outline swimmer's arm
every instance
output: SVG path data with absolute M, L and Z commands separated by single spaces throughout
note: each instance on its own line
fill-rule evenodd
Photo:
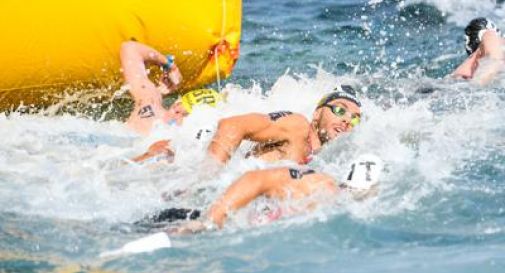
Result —
M 452 77 L 457 78 L 470 79 L 472 78 L 476 68 L 477 64 L 477 57 L 479 53 L 480 52 L 475 52 L 466 59 L 463 63 L 459 65 L 456 69 L 451 75 Z
M 307 153 L 308 139 L 310 127 L 310 124 L 304 116 L 296 114 L 298 115 L 293 115 L 286 119 L 285 129 L 288 131 L 288 136 L 290 143 L 293 148 L 290 151 L 289 157 L 295 159 L 300 164 L 307 164 Z
M 137 162 L 141 162 L 159 155 L 165 154 L 167 157 L 174 156 L 174 152 L 172 150 L 170 146 L 170 140 L 163 140 L 155 142 L 151 145 L 145 153 L 139 156 L 132 158 L 132 161 Z
M 261 170 L 248 172 L 235 181 L 218 200 L 211 207 L 208 214 L 209 219 L 220 228 L 222 228 L 229 213 L 233 212 L 247 205 L 258 197 L 273 191 L 279 187 L 284 183 L 291 179 L 287 168 L 281 168 L 279 169 Z
M 317 191 L 322 191 L 326 193 L 333 194 L 338 192 L 333 179 L 327 175 L 319 173 L 314 173 L 305 175 L 299 178 L 292 178 L 289 168 L 277 168 L 275 169 L 252 171 L 245 174 L 231 185 L 222 197 L 212 205 L 209 211 L 209 219 L 215 223 L 218 227 L 222 228 L 229 213 L 233 212 L 247 205 L 258 197 L 262 195 L 275 198 L 282 198 L 286 197 L 286 190 L 290 187 L 304 188 L 301 190 L 305 195 L 309 195 Z M 315 206 L 316 202 L 310 205 Z
M 130 41 L 122 43 L 120 51 L 120 57 L 123 74 L 127 83 L 134 89 L 141 88 L 147 81 L 150 82 L 147 76 L 146 65 L 147 64 L 163 65 L 167 63 L 166 57 L 155 49 L 143 44 L 137 42 Z
M 253 113 L 226 118 L 219 121 L 217 130 L 208 148 L 208 154 L 219 162 L 224 163 L 230 158 L 232 153 L 237 149 L 243 139 L 249 139 L 255 141 L 269 141 L 281 139 L 284 137 L 284 130 L 271 121 L 268 115 L 256 113 Z
M 134 108 L 127 121 L 127 125 L 139 133 L 146 134 L 151 130 L 152 124 L 155 120 L 162 118 L 166 114 L 166 110 L 162 107 L 162 97 L 155 84 L 148 79 L 146 68 L 146 63 L 161 64 L 166 63 L 166 58 L 154 49 L 145 45 L 135 42 L 126 42 L 121 45 L 120 56 L 122 71 L 126 82 L 129 86 L 129 90 L 134 100 Z
M 487 65 L 481 65 L 482 68 L 478 71 L 478 75 L 477 75 L 476 80 L 480 85 L 484 85 L 490 82 L 502 68 L 503 70 L 505 57 L 503 51 L 502 38 L 493 31 L 487 31 L 483 36 L 481 46 L 486 58 L 488 58 L 489 61 Z
M 496 60 L 503 60 L 504 56 L 503 49 L 502 38 L 493 31 L 488 31 L 483 35 L 482 42 L 482 46 L 486 56 Z

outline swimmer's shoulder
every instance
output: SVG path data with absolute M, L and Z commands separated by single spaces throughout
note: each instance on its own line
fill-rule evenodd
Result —
M 274 112 L 271 112 L 267 114 L 269 118 L 272 122 L 277 122 L 296 121 L 304 121 L 308 122 L 308 120 L 302 115 L 298 113 L 295 113 L 291 111 L 278 111 Z
M 321 172 L 318 172 L 312 169 L 304 167 L 292 167 L 287 169 L 289 173 L 291 183 L 306 184 L 310 188 L 321 189 L 328 190 L 333 192 L 337 190 L 336 183 L 333 177 Z
M 278 118 L 274 120 L 270 119 L 280 126 L 284 127 L 285 129 L 300 132 L 300 130 L 303 132 L 309 129 L 310 123 L 306 117 L 301 114 L 297 113 L 289 112 L 289 114 L 285 114 L 281 117 L 278 117 Z M 271 117 L 272 112 L 269 116 Z M 277 112 L 275 113 L 279 113 L 281 112 Z M 285 113 L 287 112 L 282 112 Z
M 287 172 L 288 172 L 291 179 L 300 181 L 304 180 L 309 181 L 314 181 L 325 180 L 334 182 L 334 179 L 330 176 L 324 173 L 318 172 L 313 169 L 305 167 L 289 167 L 291 168 L 286 168 Z

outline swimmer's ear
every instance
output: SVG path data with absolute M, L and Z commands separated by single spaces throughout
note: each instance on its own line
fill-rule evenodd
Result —
M 313 117 L 312 121 L 318 123 L 319 123 L 321 117 L 322 107 L 320 107 L 316 109 L 313 113 Z

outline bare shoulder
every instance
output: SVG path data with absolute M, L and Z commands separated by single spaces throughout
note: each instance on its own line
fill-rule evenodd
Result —
M 335 184 L 335 180 L 330 176 L 326 174 L 318 172 L 314 172 L 313 174 L 309 175 L 305 175 L 303 178 L 305 182 L 321 184 L 328 185 L 330 184 L 333 185 Z
M 283 126 L 285 129 L 302 133 L 308 132 L 309 127 L 310 123 L 306 117 L 301 114 L 295 113 L 293 113 L 279 121 L 279 124 Z
M 293 113 L 293 114 L 286 117 L 286 121 L 287 120 L 291 122 L 295 122 L 299 123 L 308 124 L 309 122 L 307 118 L 303 115 L 298 113 Z
M 338 188 L 334 179 L 334 178 L 326 174 L 322 173 L 316 173 L 309 179 L 311 179 L 309 183 L 311 183 L 312 187 L 319 191 L 324 191 L 331 194 L 338 192 Z
M 290 169 L 290 174 L 292 179 L 291 182 L 296 183 L 303 186 L 311 192 L 322 191 L 330 193 L 334 193 L 338 191 L 335 181 L 332 177 L 326 174 L 314 171 L 309 169 L 304 170 Z
M 260 113 L 248 113 L 246 114 L 236 115 L 223 118 L 218 122 L 223 125 L 228 125 L 238 123 L 243 123 L 256 122 L 260 121 L 268 120 L 268 116 L 264 114 Z

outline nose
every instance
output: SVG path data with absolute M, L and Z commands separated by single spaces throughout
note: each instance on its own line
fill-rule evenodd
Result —
M 346 125 L 349 126 L 351 122 L 352 118 L 352 115 L 350 113 L 346 113 L 345 115 L 341 117 L 342 121 L 345 122 Z
M 345 115 L 341 117 L 341 128 L 346 132 L 350 131 L 352 129 L 351 122 L 351 118 L 347 116 L 349 115 Z

